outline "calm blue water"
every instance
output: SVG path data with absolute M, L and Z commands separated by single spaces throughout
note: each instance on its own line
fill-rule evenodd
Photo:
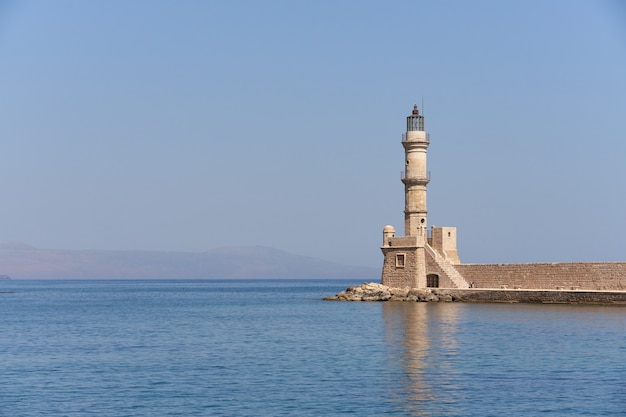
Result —
M 0 281 L 0 297 L 0 416 L 314 416 L 353 415 L 364 416 L 626 416 L 626 307 L 594 306 L 427 303 L 353 303 L 320 301 L 323 296 L 334 294 L 355 282 L 337 281 Z

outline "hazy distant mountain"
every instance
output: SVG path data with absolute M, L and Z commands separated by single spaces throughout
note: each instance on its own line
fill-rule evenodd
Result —
M 5 274 L 17 279 L 23 278 L 28 279 L 80 279 L 169 278 L 173 279 L 228 278 L 346 278 L 364 280 L 378 279 L 380 271 L 376 268 L 343 265 L 316 258 L 296 255 L 280 250 L 260 246 L 246 247 L 230 247 L 214 249 L 206 252 L 120 251 L 87 250 L 83 251 L 38 249 L 19 242 L 0 243 L 0 274 Z

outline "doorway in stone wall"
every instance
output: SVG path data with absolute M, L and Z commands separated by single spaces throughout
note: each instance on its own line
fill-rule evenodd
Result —
M 427 287 L 432 288 L 438 288 L 439 286 L 439 276 L 436 274 L 428 274 L 426 278 L 427 278 Z

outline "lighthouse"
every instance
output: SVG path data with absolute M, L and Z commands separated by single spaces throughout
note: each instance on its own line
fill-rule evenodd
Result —
M 383 230 L 383 244 L 381 248 L 384 256 L 382 275 L 382 284 L 392 287 L 400 287 L 423 288 L 427 286 L 426 269 L 427 223 L 426 189 L 429 179 L 427 168 L 427 151 L 429 144 L 429 137 L 425 131 L 424 124 L 424 116 L 420 114 L 416 104 L 411 113 L 406 119 L 406 131 L 402 136 L 402 142 L 405 152 L 405 168 L 402 174 L 402 181 L 405 187 L 404 236 L 396 236 L 394 227 L 390 225 L 385 226 Z
M 406 132 L 401 139 L 405 152 L 405 169 L 402 175 L 402 181 L 405 187 L 405 217 L 404 232 L 405 236 L 416 236 L 422 239 L 426 239 L 427 223 L 427 185 L 431 179 L 427 168 L 427 151 L 430 141 L 424 127 L 424 116 L 419 114 L 418 108 L 415 104 L 412 113 L 407 117 L 406 126 Z
M 405 288 L 430 288 L 444 286 L 450 288 L 468 288 L 469 284 L 454 266 L 460 264 L 456 243 L 456 227 L 431 227 L 431 237 L 428 237 L 427 213 L 427 186 L 430 181 L 430 174 L 427 168 L 427 152 L 430 142 L 429 134 L 425 130 L 424 117 L 415 104 L 412 111 L 406 119 L 406 131 L 402 136 L 402 143 L 405 153 L 405 167 L 401 179 L 404 186 L 405 198 L 404 221 L 404 236 L 396 236 L 395 228 L 389 224 L 383 228 L 383 242 L 381 249 L 384 256 L 381 283 L 390 287 Z

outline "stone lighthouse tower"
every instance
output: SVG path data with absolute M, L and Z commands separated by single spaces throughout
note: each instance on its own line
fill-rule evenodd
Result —
M 426 287 L 426 263 L 427 227 L 426 187 L 429 181 L 429 177 L 427 169 L 427 149 L 429 145 L 429 137 L 424 128 L 424 118 L 415 105 L 411 114 L 406 119 L 406 132 L 401 139 L 405 152 L 405 169 L 402 176 L 402 181 L 405 187 L 405 212 L 404 236 L 396 238 L 394 227 L 387 225 L 383 231 L 383 244 L 381 248 L 384 258 L 382 277 L 382 284 L 392 287 L 403 287 L 422 288 Z
M 405 150 L 405 170 L 402 177 L 402 181 L 405 186 L 405 236 L 415 236 L 426 240 L 427 220 L 427 209 L 426 202 L 427 192 L 426 187 L 430 179 L 427 169 L 427 149 L 429 145 L 429 137 L 424 128 L 424 116 L 420 114 L 416 104 L 407 119 L 406 133 L 402 136 L 402 144 Z

